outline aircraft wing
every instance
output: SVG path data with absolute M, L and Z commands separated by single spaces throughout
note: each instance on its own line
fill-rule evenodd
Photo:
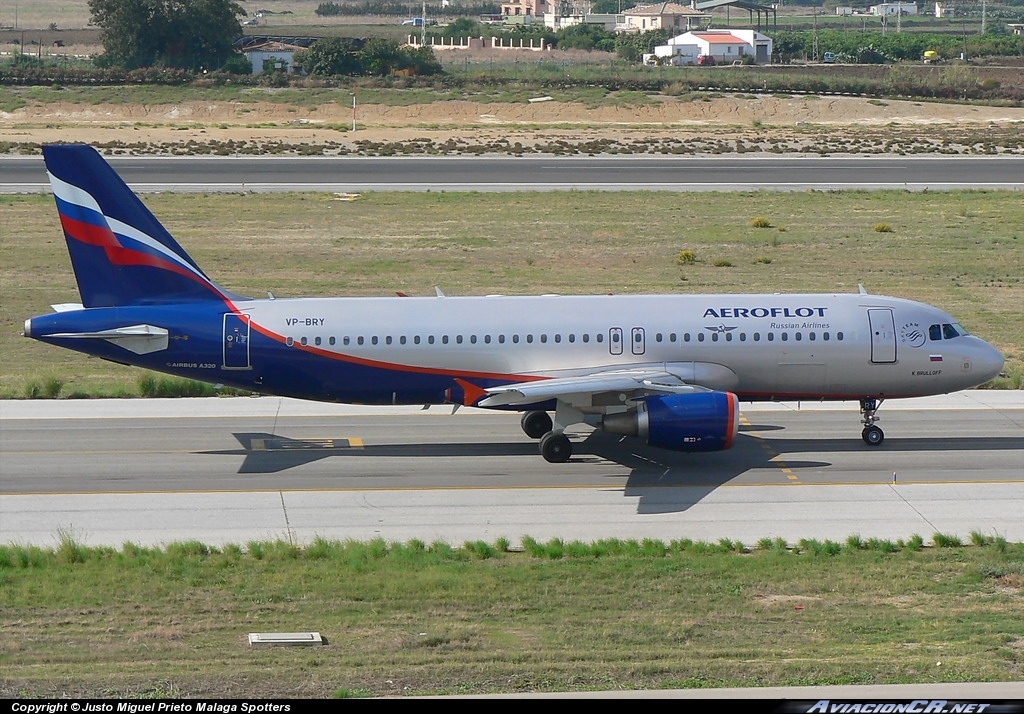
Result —
M 654 394 L 673 394 L 710 391 L 703 387 L 685 382 L 678 376 L 664 370 L 650 369 L 632 369 L 598 372 L 590 374 L 508 384 L 483 390 L 485 395 L 476 402 L 476 406 L 489 407 L 530 404 L 555 399 L 560 399 L 569 403 L 578 403 L 583 396 L 588 402 L 595 395 L 603 393 L 625 394 L 627 399 Z

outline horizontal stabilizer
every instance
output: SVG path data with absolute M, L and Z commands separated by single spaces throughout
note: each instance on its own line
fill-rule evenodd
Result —
M 166 349 L 168 345 L 168 330 L 150 325 L 135 325 L 94 332 L 58 333 L 47 336 L 51 338 L 66 339 L 104 339 L 136 354 L 145 354 Z

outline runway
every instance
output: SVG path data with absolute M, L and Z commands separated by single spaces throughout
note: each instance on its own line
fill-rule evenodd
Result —
M 301 543 L 317 538 L 446 541 L 487 540 L 637 538 L 716 540 L 727 537 L 754 546 L 760 538 L 844 540 L 848 536 L 896 539 L 944 533 L 968 540 L 973 531 L 1024 542 L 1024 393 L 976 390 L 943 397 L 886 402 L 880 413 L 888 439 L 878 448 L 863 445 L 855 403 L 743 405 L 740 439 L 731 451 L 708 454 L 672 453 L 579 427 L 571 430 L 576 454 L 569 464 L 547 464 L 519 429 L 518 415 L 467 409 L 362 408 L 265 397 L 179 400 L 14 401 L 0 404 L 0 543 L 52 545 L 65 533 L 89 545 L 154 544 L 195 539 L 216 545 L 279 538 Z
M 334 157 L 237 156 L 229 157 L 111 157 L 109 162 L 136 192 L 168 191 L 219 192 L 323 191 L 338 192 L 395 191 L 468 191 L 481 192 L 570 190 L 773 191 L 896 189 L 906 190 L 981 189 L 1024 189 L 1019 156 L 801 156 L 745 155 L 738 156 L 662 156 L 510 157 L 506 156 Z M 0 193 L 30 193 L 50 191 L 41 156 L 0 157 Z

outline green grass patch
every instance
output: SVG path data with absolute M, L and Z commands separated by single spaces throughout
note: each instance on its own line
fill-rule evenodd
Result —
M 0 588 L 6 620 L 0 646 L 4 691 L 20 697 L 169 697 L 325 697 L 691 687 L 1007 681 L 1023 666 L 1020 643 L 1024 637 L 1024 545 L 977 534 L 968 546 L 919 547 L 920 537 L 878 548 L 854 535 L 842 542 L 806 540 L 791 548 L 781 539 L 765 539 L 752 549 L 731 541 L 602 540 L 593 543 L 525 540 L 515 549 L 506 539 L 453 546 L 446 543 L 315 540 L 304 547 L 285 541 L 258 541 L 214 547 L 194 540 L 155 547 L 86 547 L 70 533 L 60 533 L 53 548 L 0 544 Z M 250 648 L 245 641 L 248 631 L 320 631 L 328 644 L 311 648 Z

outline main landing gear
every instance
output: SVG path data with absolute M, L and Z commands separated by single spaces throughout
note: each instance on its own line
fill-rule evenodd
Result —
M 553 422 L 549 414 L 543 411 L 531 411 L 524 414 L 521 420 L 521 425 L 525 434 L 531 438 L 539 439 L 539 450 L 544 459 L 551 463 L 563 463 L 568 462 L 572 455 L 572 444 L 562 431 L 553 431 Z
M 862 434 L 862 438 L 865 443 L 871 446 L 877 446 L 881 444 L 884 439 L 884 431 L 874 423 L 880 418 L 875 415 L 882 401 L 871 398 L 860 399 L 860 410 L 864 427 Z

